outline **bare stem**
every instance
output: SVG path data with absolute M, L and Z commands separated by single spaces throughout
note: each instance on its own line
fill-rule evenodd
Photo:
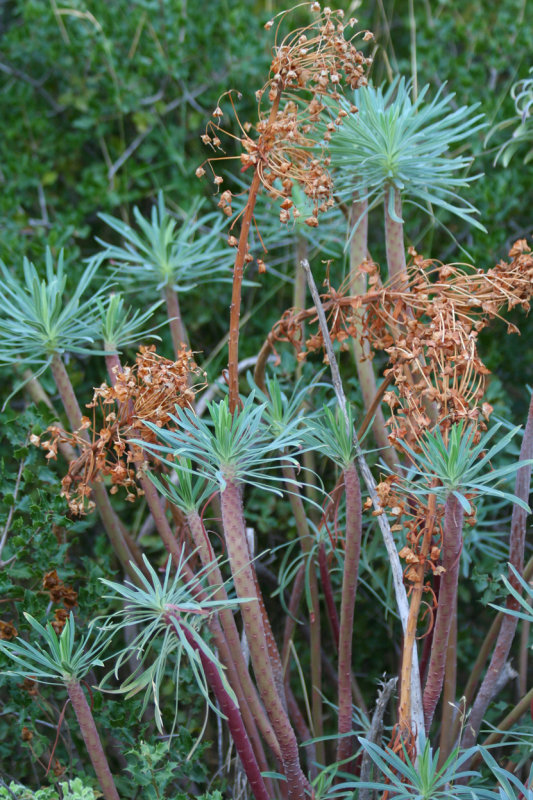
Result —
M 351 238 L 350 247 L 350 295 L 364 295 L 367 290 L 366 274 L 359 272 L 359 266 L 367 259 L 368 217 L 367 200 L 356 200 L 352 204 L 350 215 Z M 368 339 L 363 339 L 364 311 L 361 307 L 354 312 L 354 323 L 356 332 L 352 339 L 352 343 L 357 372 L 365 410 L 367 412 L 372 408 L 375 398 L 378 392 Z M 374 419 L 372 423 L 372 430 L 377 446 L 382 449 L 382 454 L 388 465 L 394 470 L 397 465 L 397 458 L 395 452 L 388 442 L 383 413 L 379 403 L 374 412 Z
M 171 285 L 166 285 L 163 290 L 167 311 L 173 346 L 176 358 L 178 358 L 182 343 L 188 346 L 189 341 L 187 333 L 182 319 L 178 296 L 176 291 Z
M 263 624 L 263 618 L 257 596 L 257 590 L 249 558 L 240 490 L 238 485 L 226 476 L 226 487 L 221 493 L 222 518 L 228 555 L 237 595 L 248 602 L 242 603 L 241 610 L 253 667 L 259 691 L 280 746 L 284 773 L 287 780 L 289 800 L 303 800 L 306 781 L 300 766 L 297 741 L 278 692 L 270 658 L 268 645 Z
M 89 756 L 101 788 L 105 800 L 120 800 L 114 781 L 91 711 L 84 694 L 82 687 L 78 681 L 73 679 L 66 684 L 68 694 L 76 715 L 81 733 Z
M 503 618 L 491 661 L 472 708 L 463 738 L 463 747 L 470 747 L 475 743 L 486 709 L 496 693 L 500 674 L 506 663 L 514 637 L 518 621 L 516 617 L 506 613 Z M 522 575 L 523 569 L 527 512 L 518 505 L 514 503 L 512 515 L 509 548 L 509 563 Z M 529 464 L 521 467 L 517 472 L 515 483 L 515 495 L 526 502 L 528 501 L 531 487 L 532 466 Z M 520 452 L 520 460 L 527 460 L 533 458 L 533 396 L 532 396 Z M 520 604 L 512 595 L 508 595 L 505 606 L 509 610 L 517 610 Z M 508 579 L 515 590 L 520 591 L 520 584 L 510 569 Z
M 359 478 L 355 466 L 350 464 L 344 471 L 344 477 L 346 497 L 346 526 L 344 564 L 341 597 L 341 608 L 339 638 L 338 683 L 338 706 L 339 710 L 338 725 L 339 741 L 338 739 L 336 761 L 343 761 L 353 755 L 354 739 L 345 735 L 352 731 L 352 647 L 354 620 L 354 611 L 358 580 L 362 530 L 362 508 Z
M 308 572 L 309 578 L 309 590 L 312 607 L 310 611 L 310 630 L 311 648 L 310 646 L 312 696 L 311 696 L 313 731 L 314 737 L 322 737 L 323 733 L 321 647 L 320 606 L 318 585 L 315 567 L 314 563 L 310 563 Z M 291 489 L 289 497 L 302 552 L 306 559 L 313 558 L 313 538 L 310 531 L 302 499 L 297 486 L 295 473 L 292 467 L 286 464 L 283 467 L 283 474 L 287 484 Z M 321 741 L 316 743 L 317 751 L 317 757 L 322 764 L 325 758 L 324 743 Z
M 244 771 L 246 775 L 255 800 L 271 800 L 264 781 L 238 707 L 228 693 L 223 684 L 218 667 L 213 662 L 197 644 L 192 635 L 186 629 L 181 628 L 190 645 L 194 647 L 198 653 L 207 679 L 218 701 L 221 711 L 227 719 L 227 723 Z M 173 627 L 177 628 L 179 624 L 175 618 L 171 616 L 170 623 Z
M 234 661 L 236 670 L 239 677 L 239 688 L 242 694 L 242 700 L 238 701 L 241 708 L 252 715 L 252 723 L 255 718 L 266 741 L 279 761 L 281 757 L 278 743 L 269 721 L 262 707 L 250 677 L 243 655 L 238 631 L 232 611 L 228 609 L 221 609 L 219 616 L 226 640 Z M 204 568 L 208 570 L 207 579 L 210 585 L 219 587 L 213 596 L 215 600 L 227 600 L 227 594 L 224 588 L 224 582 L 199 514 L 195 511 L 187 512 L 187 520 L 195 547 L 198 551 Z M 256 742 L 258 751 L 257 755 L 259 762 L 265 758 L 260 745 L 260 741 L 256 741 L 255 723 L 250 728 L 250 736 Z M 266 771 L 267 767 L 263 765 L 262 769 Z
M 258 192 L 261 186 L 259 166 L 255 170 L 242 220 L 234 268 L 231 306 L 230 314 L 229 348 L 228 361 L 229 383 L 229 406 L 232 414 L 238 406 L 238 359 L 239 337 L 239 326 L 241 303 L 241 292 L 245 259 L 248 252 L 248 243 L 249 233 Z M 274 120 L 278 111 L 280 100 L 280 91 L 278 91 L 271 107 L 267 128 Z
M 463 513 L 462 507 L 455 495 L 450 494 L 446 500 L 443 529 L 443 566 L 446 571 L 441 577 L 437 615 L 435 623 L 428 674 L 423 696 L 423 702 L 426 732 L 429 732 L 435 709 L 441 694 L 444 678 L 446 655 L 453 616 L 456 612 L 457 589 L 462 543 Z
M 423 560 L 421 564 L 416 565 L 417 578 L 412 588 L 407 627 L 405 634 L 402 658 L 400 692 L 399 713 L 399 724 L 401 732 L 407 732 L 411 718 L 411 685 L 410 678 L 412 667 L 413 652 L 416 645 L 416 636 L 418 619 L 424 587 L 424 562 L 428 555 L 434 529 L 436 497 L 431 493 L 428 503 L 428 515 L 423 537 L 420 556 Z
M 384 205 L 385 223 L 385 233 L 386 255 L 391 285 L 398 290 L 403 290 L 407 284 L 407 279 L 403 221 L 396 221 L 402 219 L 402 204 L 399 190 L 391 185 L 386 192 Z M 393 219 L 392 208 L 397 219 Z

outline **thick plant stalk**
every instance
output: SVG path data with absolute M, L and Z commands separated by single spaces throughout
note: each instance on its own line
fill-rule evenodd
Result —
M 309 588 L 312 607 L 310 615 L 310 629 L 311 645 L 310 649 L 312 694 L 311 699 L 313 730 L 314 737 L 319 738 L 323 736 L 322 687 L 321 652 L 321 626 L 318 584 L 314 564 L 310 563 L 308 572 L 309 578 Z M 284 463 L 282 470 L 287 486 L 290 490 L 289 498 L 302 552 L 306 559 L 313 558 L 313 542 L 300 492 L 296 484 L 296 477 L 293 467 Z M 324 743 L 321 741 L 316 743 L 317 757 L 320 763 L 324 763 L 325 756 Z
M 446 500 L 443 529 L 442 562 L 446 571 L 441 577 L 438 606 L 427 678 L 423 696 L 423 703 L 426 733 L 428 733 L 443 686 L 447 650 L 453 617 L 456 612 L 456 605 L 460 557 L 462 546 L 463 508 L 455 495 L 450 494 Z
M 354 738 L 345 735 L 352 731 L 352 649 L 355 601 L 357 589 L 362 530 L 362 510 L 360 484 L 356 468 L 353 464 L 345 467 L 344 474 L 346 501 L 346 521 L 344 565 L 341 598 L 341 607 L 339 637 L 338 678 L 338 736 L 336 761 L 343 761 L 353 756 Z
M 241 610 L 252 663 L 260 694 L 280 746 L 283 769 L 287 782 L 289 800 L 304 800 L 306 781 L 300 766 L 297 740 L 278 693 L 270 660 L 261 611 L 256 595 L 256 587 L 248 553 L 240 489 L 230 476 L 225 475 L 226 486 L 221 493 L 222 518 L 228 556 L 237 594 L 240 598 L 249 600 L 241 605 Z
M 105 487 L 102 483 L 96 482 L 93 487 L 95 502 L 111 544 L 125 571 L 131 577 L 130 561 L 138 562 L 135 556 L 135 548 L 126 536 L 123 528 L 111 505 Z M 61 357 L 56 352 L 51 362 L 51 370 L 63 405 L 72 430 L 80 429 L 82 423 L 82 416 L 80 407 Z M 142 560 L 138 566 L 142 567 Z
M 101 788 L 105 800 L 120 800 L 114 781 L 91 711 L 84 694 L 82 687 L 78 681 L 73 679 L 66 684 L 68 694 L 76 715 L 81 733 L 89 756 Z
M 434 530 L 436 497 L 432 493 L 428 500 L 428 513 L 420 553 L 422 563 L 416 565 L 417 578 L 412 589 L 407 626 L 404 637 L 401 672 L 399 711 L 399 726 L 402 734 L 408 734 L 411 722 L 411 683 L 410 678 L 412 670 L 413 654 L 416 644 L 417 627 L 424 586 L 424 563 L 428 556 Z
M 458 713 L 458 709 L 455 706 L 457 675 L 457 608 L 452 618 L 452 623 L 446 656 L 444 684 L 442 699 L 442 706 L 440 740 L 439 766 L 442 766 L 450 754 L 453 748 L 453 726 L 455 717 Z
M 320 573 L 325 602 L 335 650 L 338 652 L 339 638 L 339 619 L 337 609 L 335 603 L 327 562 L 326 552 L 324 542 L 320 541 L 318 548 L 318 557 Z
M 259 164 L 255 169 L 242 219 L 234 268 L 231 305 L 230 310 L 230 324 L 228 348 L 229 396 L 229 407 L 232 414 L 237 407 L 239 401 L 238 382 L 238 368 L 239 326 L 241 303 L 241 292 L 245 259 L 248 252 L 248 245 L 249 233 L 258 192 L 261 184 Z M 274 99 L 267 124 L 267 129 L 275 118 L 278 112 L 281 95 L 279 89 Z
M 223 684 L 218 668 L 203 650 L 199 647 L 194 638 L 185 628 L 181 628 L 190 645 L 195 648 L 199 655 L 204 672 L 219 704 L 220 709 L 227 719 L 227 723 L 244 771 L 246 775 L 255 800 L 271 800 L 264 781 L 238 707 L 228 693 Z M 169 619 L 169 623 L 175 628 L 180 624 L 172 614 Z
M 485 713 L 497 690 L 499 677 L 506 663 L 514 637 L 518 621 L 514 616 L 505 613 L 500 629 L 491 661 L 472 708 L 465 730 L 463 741 L 464 747 L 470 747 L 475 743 Z M 523 571 L 527 512 L 514 503 L 512 514 L 509 549 L 509 562 L 520 575 Z M 527 503 L 531 488 L 532 467 L 530 463 L 517 470 L 515 482 L 515 495 Z M 520 460 L 533 459 L 533 394 L 532 396 L 520 452 Z M 511 610 L 519 610 L 519 602 L 510 594 L 506 601 L 506 609 Z M 510 569 L 508 579 L 515 590 L 520 591 L 520 585 Z
M 374 508 L 378 512 L 377 519 L 390 562 L 396 603 L 405 636 L 409 613 L 409 605 L 403 581 L 403 571 L 388 519 L 382 508 L 376 488 L 376 484 L 358 440 L 354 431 L 353 438 L 357 462 Z M 335 393 L 346 422 L 348 425 L 347 405 L 339 370 L 324 311 L 308 262 L 302 261 L 301 265 L 306 274 L 319 322 L 330 366 Z M 424 723 L 417 649 L 414 645 L 413 650 L 411 678 L 411 729 L 416 735 L 419 747 L 424 728 Z
M 350 252 L 350 295 L 362 295 L 366 293 L 367 287 L 366 275 L 358 271 L 360 265 L 367 259 L 368 217 L 367 200 L 356 200 L 352 204 L 350 215 L 350 224 L 351 232 L 357 224 L 357 229 L 351 233 Z M 361 308 L 354 311 L 354 322 L 356 333 L 352 338 L 352 343 L 359 383 L 366 413 L 371 408 L 378 390 L 372 361 L 370 357 L 370 347 L 367 340 L 362 340 L 363 334 L 364 310 Z M 397 458 L 395 452 L 388 441 L 383 413 L 379 404 L 375 411 L 372 430 L 376 444 L 381 449 L 383 457 L 392 470 L 397 466 Z
M 281 753 L 275 734 L 262 706 L 249 674 L 243 655 L 238 631 L 233 613 L 230 609 L 222 609 L 218 613 L 229 650 L 232 656 L 239 679 L 239 688 L 242 694 L 242 699 L 234 686 L 233 688 L 239 698 L 239 705 L 243 710 L 243 717 L 255 750 L 259 762 L 263 771 L 268 769 L 262 747 L 254 729 L 256 723 L 264 738 L 278 761 L 281 761 Z M 186 514 L 187 521 L 195 547 L 198 551 L 203 567 L 209 570 L 207 577 L 208 582 L 219 587 L 213 597 L 217 600 L 227 600 L 227 594 L 223 585 L 224 581 L 216 562 L 201 519 L 197 511 L 191 511 Z M 251 714 L 250 726 L 247 720 L 247 714 Z
M 173 346 L 176 358 L 178 358 L 182 343 L 188 346 L 189 342 L 187 333 L 182 319 L 178 296 L 176 291 L 171 285 L 166 285 L 163 290 L 167 311 Z
M 386 191 L 384 204 L 386 256 L 391 284 L 395 289 L 400 290 L 406 286 L 407 280 L 406 264 L 403 221 L 396 221 L 390 213 L 392 205 L 396 217 L 402 220 L 402 205 L 400 191 L 391 184 Z

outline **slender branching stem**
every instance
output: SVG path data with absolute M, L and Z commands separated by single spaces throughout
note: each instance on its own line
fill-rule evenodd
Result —
M 434 529 L 436 499 L 435 494 L 430 494 L 428 502 L 428 514 L 420 551 L 421 563 L 414 565 L 417 575 L 411 591 L 409 613 L 404 639 L 402 658 L 400 689 L 399 714 L 399 725 L 401 733 L 406 734 L 410 728 L 411 714 L 411 682 L 410 678 L 412 669 L 413 653 L 416 643 L 417 626 L 424 586 L 424 563 L 428 556 Z
M 96 727 L 92 713 L 84 694 L 83 689 L 79 681 L 72 679 L 65 684 L 73 707 L 86 748 L 101 788 L 105 800 L 120 800 L 108 762 Z
M 175 357 L 178 358 L 181 346 L 184 344 L 188 346 L 189 342 L 186 329 L 182 319 L 177 291 L 170 285 L 166 285 L 163 290 L 164 298 L 166 303 L 167 313 L 169 320 L 169 324 Z
M 435 623 L 428 674 L 423 696 L 424 715 L 426 732 L 429 732 L 437 704 L 441 694 L 444 678 L 446 655 L 453 616 L 456 612 L 456 602 L 462 543 L 463 509 L 455 494 L 450 494 L 446 500 L 443 527 L 442 559 L 445 572 L 441 577 L 437 614 Z
M 221 712 L 225 715 L 231 735 L 255 800 L 272 800 L 271 796 L 267 790 L 241 715 L 238 707 L 228 693 L 223 684 L 218 667 L 198 645 L 192 635 L 185 628 L 181 629 L 191 646 L 195 648 L 199 655 L 205 675 L 218 701 Z M 168 623 L 177 628 L 179 623 L 174 616 L 170 616 Z
M 506 614 L 503 619 L 489 667 L 474 702 L 463 737 L 464 747 L 470 747 L 475 743 L 484 715 L 497 690 L 500 675 L 505 666 L 514 637 L 518 620 L 514 615 Z M 527 512 L 517 504 L 513 504 L 509 548 L 509 563 L 522 575 L 523 569 Z M 517 471 L 515 482 L 515 495 L 524 501 L 528 502 L 531 486 L 532 464 L 526 464 Z M 533 396 L 532 396 L 520 452 L 520 460 L 528 460 L 533 458 Z M 520 604 L 512 595 L 508 595 L 505 606 L 509 610 L 517 610 Z M 515 590 L 520 591 L 521 587 L 513 572 L 509 570 L 509 581 Z
M 350 295 L 364 295 L 367 290 L 367 281 L 365 273 L 359 271 L 359 266 L 367 259 L 368 221 L 367 200 L 354 199 L 351 209 L 350 216 L 351 239 L 350 244 Z M 378 391 L 372 360 L 370 356 L 370 346 L 368 340 L 363 336 L 364 330 L 364 310 L 360 308 L 354 311 L 354 318 L 355 334 L 352 338 L 352 344 L 360 388 L 366 413 L 371 408 Z M 395 469 L 397 465 L 397 458 L 395 452 L 388 442 L 383 413 L 379 404 L 375 409 L 372 430 L 376 444 L 381 450 L 384 458 L 391 469 Z
M 339 738 L 337 746 L 337 761 L 342 761 L 353 755 L 354 739 L 345 735 L 352 731 L 352 649 L 355 601 L 356 597 L 362 533 L 362 510 L 360 484 L 356 468 L 353 464 L 344 468 L 344 477 L 346 500 L 346 522 L 344 564 L 341 595 L 341 607 L 339 637 L 338 680 L 338 728 Z
M 297 485 L 295 473 L 293 467 L 283 464 L 283 475 L 290 490 L 289 499 L 300 543 L 301 549 L 305 559 L 313 559 L 307 571 L 309 578 L 309 591 L 312 607 L 310 611 L 310 633 L 311 645 L 310 649 L 312 694 L 311 699 L 313 730 L 314 737 L 318 738 L 323 736 L 321 648 L 321 622 L 319 594 L 317 577 L 314 562 L 314 540 L 310 531 L 302 498 Z M 317 745 L 317 756 L 320 762 L 324 763 L 325 754 L 324 744 L 321 740 Z
M 229 404 L 231 413 L 233 414 L 239 403 L 238 380 L 239 325 L 241 304 L 241 292 L 244 269 L 245 258 L 248 253 L 248 239 L 258 192 L 261 184 L 259 164 L 255 169 L 242 219 L 240 232 L 234 268 L 231 305 L 230 310 L 229 350 L 228 359 L 229 385 Z M 279 107 L 281 93 L 278 91 L 274 99 L 270 112 L 267 127 L 275 120 Z
M 241 598 L 249 601 L 242 604 L 241 610 L 253 667 L 260 694 L 280 746 L 283 768 L 287 782 L 289 800 L 303 800 L 306 781 L 300 766 L 297 741 L 278 692 L 270 658 L 260 605 L 257 598 L 257 591 L 247 546 L 240 488 L 230 477 L 225 475 L 226 486 L 221 492 L 222 517 L 227 551 L 237 595 Z

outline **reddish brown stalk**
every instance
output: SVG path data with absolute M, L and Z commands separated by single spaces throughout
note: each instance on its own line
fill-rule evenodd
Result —
M 354 738 L 346 735 L 352 731 L 352 647 L 355 603 L 357 590 L 362 530 L 362 510 L 360 484 L 356 467 L 352 464 L 344 469 L 344 478 L 346 498 L 346 523 L 344 565 L 341 598 L 341 607 L 339 637 L 338 680 L 338 729 L 339 737 L 336 757 L 336 761 L 343 761 L 353 756 Z
M 312 711 L 313 733 L 315 737 L 322 737 L 323 733 L 321 647 L 320 604 L 317 578 L 314 563 L 311 563 L 307 571 L 309 578 L 309 589 L 312 607 L 310 614 L 311 657 Z M 300 492 L 296 484 L 296 476 L 293 468 L 285 463 L 282 468 L 287 487 L 290 489 L 289 498 L 302 551 L 306 560 L 313 559 L 313 542 Z M 323 742 L 317 742 L 317 757 L 321 763 L 324 763 L 325 754 Z
M 266 638 L 261 611 L 256 594 L 256 587 L 248 553 L 240 488 L 230 477 L 225 475 L 226 485 L 221 495 L 222 518 L 228 555 L 237 595 L 248 602 L 242 603 L 241 610 L 253 667 L 260 694 L 280 746 L 283 769 L 287 782 L 289 800 L 303 800 L 307 783 L 300 766 L 297 740 L 279 696 L 275 681 Z
M 120 800 L 114 781 L 94 720 L 91 710 L 84 695 L 83 688 L 77 680 L 73 679 L 66 684 L 69 697 L 75 712 L 83 739 L 89 756 L 99 782 L 105 800 Z
M 428 514 L 420 552 L 420 563 L 415 566 L 417 579 L 412 588 L 410 601 L 409 614 L 404 639 L 400 685 L 399 718 L 400 733 L 404 736 L 409 736 L 411 727 L 411 680 L 413 649 L 415 645 L 418 620 L 424 586 L 424 565 L 428 556 L 434 529 L 436 498 L 433 493 L 428 499 Z
M 500 675 L 505 666 L 515 634 L 518 619 L 507 613 L 503 618 L 491 661 L 472 708 L 463 738 L 463 747 L 470 747 L 475 743 L 485 713 L 497 690 Z M 520 575 L 523 571 L 527 512 L 514 503 L 512 515 L 509 548 L 509 562 Z M 515 495 L 528 503 L 531 486 L 532 466 L 529 464 L 522 467 L 517 471 L 515 483 Z M 520 460 L 533 459 L 533 395 L 530 402 L 527 421 L 520 452 Z M 508 595 L 506 602 L 506 609 L 514 611 L 519 609 L 519 603 L 512 595 Z M 522 587 L 510 569 L 508 579 L 515 590 L 520 591 Z
M 325 602 L 335 650 L 338 651 L 339 637 L 339 619 L 337 609 L 335 603 L 327 561 L 325 546 L 322 540 L 318 547 L 318 558 L 322 587 L 324 594 Z
M 312 737 L 310 731 L 302 714 L 291 689 L 287 686 L 286 690 L 288 709 L 289 714 L 295 728 L 302 743 L 309 742 L 305 746 L 306 750 L 308 767 L 311 779 L 314 779 L 318 773 L 317 765 L 316 744 L 310 741 Z
M 271 800 L 271 796 L 266 787 L 238 707 L 225 688 L 220 675 L 219 669 L 202 649 L 198 645 L 189 631 L 182 627 L 181 629 L 191 646 L 198 652 L 205 675 L 218 701 L 221 712 L 225 715 L 231 735 L 255 800 Z M 169 622 L 176 630 L 179 624 L 174 616 L 170 616 Z
M 300 568 L 296 574 L 290 596 L 284 628 L 282 651 L 281 657 L 285 683 L 287 683 L 289 676 L 290 652 L 290 644 L 293 639 L 297 622 L 296 620 L 305 584 L 305 564 L 301 564 Z
M 459 712 L 455 705 L 457 677 L 457 608 L 453 615 L 446 657 L 444 684 L 442 699 L 442 706 L 439 757 L 438 764 L 440 768 L 449 756 L 454 745 L 453 734 L 454 719 Z
M 423 695 L 423 703 L 426 733 L 429 731 L 436 707 L 441 694 L 444 678 L 446 655 L 453 615 L 456 611 L 456 602 L 461 549 L 462 547 L 463 509 L 455 495 L 450 494 L 446 501 L 443 528 L 442 557 L 443 566 L 446 571 L 441 577 L 438 608 L 436 617 L 428 675 Z
M 239 326 L 241 303 L 241 292 L 245 259 L 248 252 L 248 245 L 249 233 L 258 192 L 261 184 L 261 171 L 262 165 L 260 162 L 255 169 L 246 205 L 243 213 L 238 245 L 234 267 L 232 294 L 230 310 L 230 324 L 228 348 L 229 398 L 230 413 L 234 413 L 239 403 L 238 374 Z M 271 108 L 267 126 L 273 123 L 278 112 L 281 94 L 278 89 Z

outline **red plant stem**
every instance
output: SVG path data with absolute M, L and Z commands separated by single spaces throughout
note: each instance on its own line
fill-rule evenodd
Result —
M 327 563 L 327 557 L 324 542 L 320 541 L 318 548 L 318 558 L 322 587 L 324 593 L 324 597 L 335 650 L 338 651 L 339 639 L 339 619 L 337 609 L 335 603 L 331 580 Z
M 267 772 L 268 768 L 261 743 L 256 731 L 256 721 L 264 738 L 278 761 L 281 761 L 280 749 L 272 727 L 258 697 L 243 656 L 239 634 L 232 611 L 228 608 L 219 610 L 218 614 L 230 652 L 232 656 L 239 679 L 239 688 L 242 694 L 242 700 L 234 686 L 233 688 L 238 697 L 244 720 L 262 770 Z M 228 600 L 221 573 L 216 561 L 201 519 L 197 511 L 191 511 L 186 514 L 187 521 L 195 547 L 198 551 L 204 568 L 208 570 L 207 579 L 210 585 L 219 587 L 213 596 L 215 600 Z
M 178 297 L 176 290 L 172 286 L 168 285 L 164 287 L 163 292 L 166 304 L 167 311 L 173 346 L 176 358 L 179 358 L 180 349 L 182 344 L 188 345 L 188 336 L 184 324 L 182 320 Z
M 257 197 L 261 182 L 259 164 L 255 169 L 243 215 L 234 267 L 231 305 L 230 310 L 230 323 L 228 348 L 229 398 L 230 413 L 234 413 L 239 401 L 238 382 L 238 365 L 239 327 L 241 303 L 241 292 L 245 259 L 248 252 L 248 241 L 250 228 Z M 275 119 L 279 108 L 281 94 L 279 90 L 274 99 L 267 124 L 267 130 Z
M 507 660 L 517 627 L 518 618 L 505 613 L 500 629 L 493 654 L 487 672 L 476 697 L 466 726 L 463 741 L 464 747 L 470 747 L 475 743 L 485 713 L 497 690 L 498 680 Z M 518 505 L 514 503 L 512 515 L 509 548 L 509 562 L 520 575 L 523 571 L 527 512 Z M 528 503 L 531 486 L 532 468 L 530 464 L 521 467 L 517 472 L 515 482 L 515 496 Z M 533 459 L 533 394 L 529 408 L 527 421 L 520 451 L 520 460 Z M 508 595 L 506 602 L 506 609 L 515 611 L 520 608 L 519 603 L 512 595 Z M 515 590 L 520 591 L 521 586 L 510 569 L 508 579 Z
M 246 775 L 255 800 L 272 800 L 271 796 L 267 791 L 264 781 L 238 707 L 228 693 L 223 684 L 218 667 L 198 645 L 194 638 L 186 628 L 182 627 L 181 629 L 190 645 L 198 652 L 205 675 L 218 701 L 220 709 L 227 719 L 227 723 L 244 771 Z M 171 615 L 169 622 L 176 629 L 179 624 L 175 617 Z
M 114 781 L 94 720 L 92 713 L 84 694 L 81 684 L 73 678 L 66 685 L 69 697 L 76 715 L 81 733 L 89 756 L 101 788 L 105 800 L 120 800 Z
M 313 561 L 307 571 L 309 578 L 309 590 L 312 607 L 310 611 L 310 639 L 311 675 L 312 695 L 311 699 L 313 731 L 313 736 L 319 738 L 323 736 L 322 687 L 321 640 L 320 603 L 317 577 Z M 289 492 L 289 499 L 302 551 L 306 560 L 314 559 L 313 550 L 313 538 L 310 531 L 302 498 L 297 485 L 295 472 L 293 467 L 286 463 L 282 467 L 283 475 Z M 323 764 L 325 759 L 324 743 L 321 741 L 316 744 L 318 761 Z
M 281 656 L 285 683 L 288 679 L 290 659 L 290 644 L 293 639 L 296 626 L 296 620 L 305 584 L 305 564 L 301 563 L 293 583 L 288 608 L 288 613 L 285 621 L 283 637 L 282 653 Z
M 93 486 L 94 499 L 105 529 L 114 550 L 124 570 L 131 577 L 135 576 L 130 565 L 130 561 L 138 562 L 139 558 L 137 550 L 112 508 L 104 483 L 96 482 Z M 60 356 L 56 353 L 53 357 L 50 366 L 54 380 L 70 425 L 73 431 L 79 429 L 82 424 L 82 413 L 68 374 Z M 88 439 L 86 431 L 82 433 Z M 142 568 L 142 561 L 138 565 Z
M 305 745 L 309 772 L 312 780 L 318 773 L 316 749 L 316 743 L 310 741 L 312 738 L 311 733 L 307 725 L 304 717 L 298 705 L 291 689 L 286 688 L 288 710 L 290 717 L 302 743 L 308 743 Z
M 241 610 L 253 667 L 260 694 L 280 746 L 283 768 L 287 783 L 289 800 L 304 800 L 306 781 L 300 766 L 297 741 L 277 690 L 268 649 L 260 606 L 256 594 L 256 586 L 249 558 L 240 489 L 230 476 L 225 475 L 226 485 L 221 494 L 222 517 L 226 546 L 236 591 L 239 598 L 249 600 L 241 605 Z
M 449 756 L 453 748 L 454 742 L 452 738 L 454 719 L 459 712 L 455 705 L 457 677 L 457 608 L 453 615 L 446 657 L 444 683 L 442 699 L 442 706 L 439 754 L 438 764 L 440 768 Z
M 362 510 L 360 484 L 356 467 L 352 464 L 344 468 L 344 477 L 346 500 L 346 520 L 344 566 L 341 596 L 341 606 L 339 636 L 338 679 L 338 736 L 336 761 L 342 761 L 353 755 L 354 742 L 353 737 L 345 736 L 352 731 L 352 648 L 355 602 L 357 589 L 362 530 Z
M 428 675 L 423 694 L 423 704 L 426 732 L 429 732 L 435 709 L 441 694 L 444 678 L 446 655 L 453 616 L 456 612 L 456 604 L 460 557 L 462 546 L 463 508 L 455 495 L 450 494 L 446 501 L 444 517 L 442 550 L 443 556 L 443 565 L 446 571 L 441 577 L 438 608 L 436 617 Z

